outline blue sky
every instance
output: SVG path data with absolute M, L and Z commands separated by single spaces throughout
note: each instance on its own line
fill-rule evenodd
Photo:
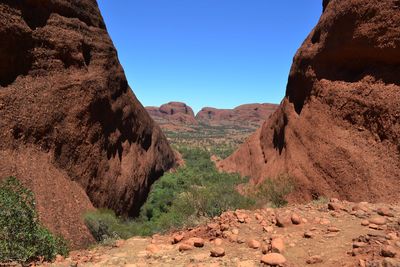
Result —
M 108 30 L 118 51 L 119 58 L 123 66 L 131 88 L 144 106 L 157 106 L 170 101 L 182 101 L 193 107 L 196 112 L 205 106 L 221 108 L 230 108 L 246 103 L 258 103 L 262 102 L 279 103 L 284 96 L 288 75 L 294 54 L 308 34 L 316 24 L 322 12 L 322 0 L 128 0 L 98 0 Z

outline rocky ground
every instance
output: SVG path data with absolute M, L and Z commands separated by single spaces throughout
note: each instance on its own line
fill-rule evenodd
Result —
M 155 235 L 148 238 L 136 237 L 126 240 L 119 240 L 112 246 L 102 246 L 89 250 L 72 252 L 69 258 L 58 257 L 55 263 L 44 265 L 61 266 L 176 266 L 240 266 L 244 267 L 257 266 L 352 266 L 389 267 L 400 266 L 400 205 L 353 203 L 332 199 L 328 202 L 315 202 L 305 205 L 296 205 L 278 209 L 266 208 L 252 211 L 240 210 L 225 213 L 198 227 L 164 235 Z

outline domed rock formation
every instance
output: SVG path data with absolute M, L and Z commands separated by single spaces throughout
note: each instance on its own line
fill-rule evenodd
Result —
M 278 105 L 272 104 L 246 104 L 237 107 L 233 109 L 219 109 L 207 107 L 202 109 L 196 116 L 196 119 L 200 122 L 207 125 L 217 126 L 224 125 L 234 126 L 253 125 L 259 126 L 277 109 Z
M 146 109 L 155 121 L 161 124 L 169 123 L 187 125 L 197 125 L 198 123 L 195 118 L 192 108 L 181 102 L 170 102 L 159 107 L 146 107 Z
M 109 36 L 95 0 L 68 1 L 62 0 L 37 0 L 25 1 L 3 0 L 0 5 L 0 92 L 0 178 L 15 176 L 35 192 L 41 221 L 53 231 L 61 234 L 71 241 L 73 247 L 84 246 L 92 240 L 83 222 L 82 213 L 94 207 L 103 207 L 112 209 L 121 215 L 135 215 L 146 198 L 151 184 L 175 163 L 174 155 L 160 129 L 153 121 L 131 91 L 117 57 L 117 53 Z
M 195 116 L 192 108 L 181 102 L 171 102 L 158 107 L 146 107 L 146 109 L 151 116 L 157 123 L 161 124 L 163 128 L 168 130 L 173 129 L 176 131 L 188 130 L 184 126 L 197 126 L 199 123 L 210 126 L 245 126 L 254 129 L 260 126 L 264 120 L 268 119 L 271 114 L 277 109 L 278 105 L 274 104 L 247 104 L 239 106 L 233 109 L 220 109 L 209 107 L 202 108 Z
M 324 11 L 318 24 L 304 42 L 296 54 L 291 69 L 285 97 L 277 112 L 228 159 L 219 163 L 222 170 L 236 172 L 252 177 L 255 182 L 285 173 L 294 178 L 298 190 L 290 197 L 294 200 L 310 200 L 321 195 L 338 197 L 356 201 L 364 200 L 375 201 L 397 201 L 400 190 L 400 18 L 400 2 L 396 0 L 332 0 L 324 2 Z

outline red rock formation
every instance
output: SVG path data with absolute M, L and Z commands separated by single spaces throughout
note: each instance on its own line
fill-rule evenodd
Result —
M 277 109 L 278 105 L 272 104 L 247 104 L 239 106 L 233 109 L 218 109 L 209 107 L 203 108 L 195 117 L 192 109 L 184 103 L 176 102 L 171 102 L 160 107 L 146 107 L 146 109 L 153 119 L 167 129 L 183 130 L 182 126 L 188 126 L 197 125 L 200 123 L 213 126 L 260 126 L 264 120 L 268 119 L 271 114 Z
M 195 118 L 192 108 L 188 106 L 184 103 L 178 102 L 170 102 L 159 107 L 146 107 L 146 109 L 152 118 L 157 122 L 161 124 L 168 124 L 189 125 L 197 125 L 198 123 Z
M 82 220 L 82 213 L 94 206 L 110 208 L 123 215 L 135 215 L 146 197 L 151 184 L 174 164 L 174 155 L 162 133 L 130 90 L 112 42 L 109 37 L 95 0 L 68 1 L 62 0 L 35 0 L 25 1 L 3 0 L 0 4 L 0 178 L 14 175 L 35 192 L 41 220 L 52 230 L 62 234 L 72 242 L 73 247 L 83 246 L 92 240 Z
M 324 2 L 324 12 L 318 24 L 305 41 L 295 56 L 288 83 L 286 95 L 278 111 L 243 145 L 230 157 L 219 164 L 221 169 L 250 176 L 256 181 L 286 172 L 297 180 L 297 191 L 292 195 L 293 199 L 308 200 L 319 195 L 336 196 L 350 200 L 397 201 L 400 190 L 400 18 L 400 2 L 396 0 L 332 0 Z
M 272 104 L 246 104 L 237 107 L 233 109 L 220 109 L 205 107 L 195 116 L 198 121 L 207 125 L 217 126 L 224 125 L 234 126 L 253 125 L 259 126 L 277 109 L 278 105 Z

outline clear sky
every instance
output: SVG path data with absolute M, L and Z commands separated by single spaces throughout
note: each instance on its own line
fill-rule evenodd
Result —
M 316 24 L 322 12 L 322 0 L 98 0 L 108 30 L 116 47 L 130 85 L 136 95 L 144 106 L 157 106 L 170 101 L 182 101 L 193 107 L 195 112 L 206 106 L 221 108 L 230 108 L 246 103 L 279 103 L 284 96 L 288 75 L 294 54 L 308 34 Z

